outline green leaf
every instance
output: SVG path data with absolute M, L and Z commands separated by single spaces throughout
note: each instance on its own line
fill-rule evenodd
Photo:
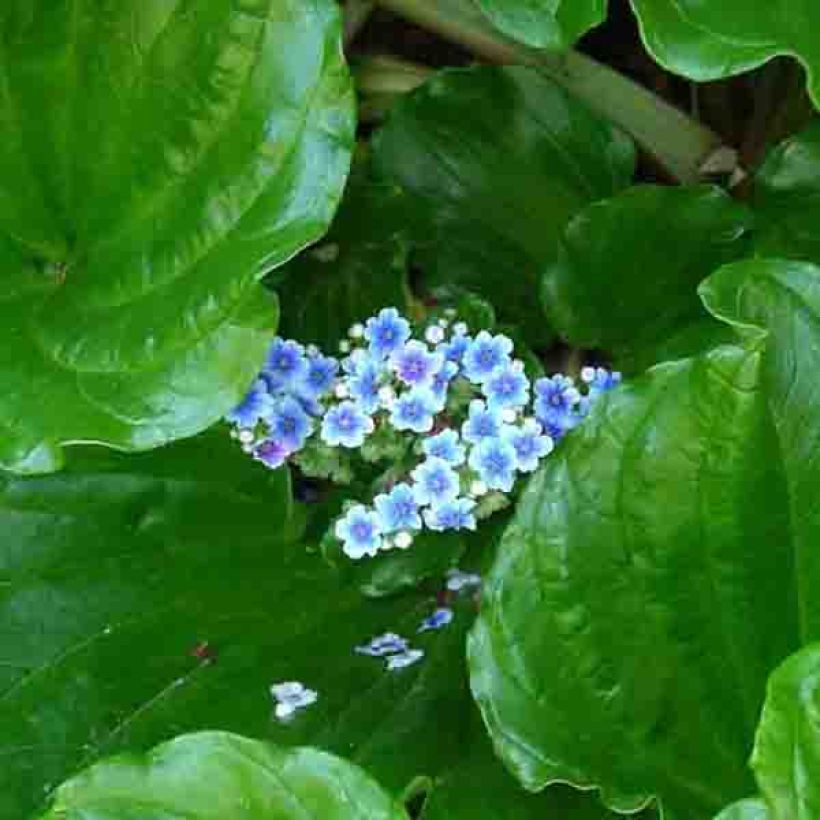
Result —
M 604 21 L 606 17 L 606 0 L 475 0 L 478 6 L 498 30 L 513 39 L 535 48 L 556 49 L 568 48 L 586 31 Z
M 599 789 L 608 805 L 625 810 L 656 794 L 674 815 L 698 820 L 755 791 L 746 764 L 769 670 L 803 642 L 820 634 L 820 610 L 812 591 L 820 580 L 820 512 L 815 499 L 820 480 L 820 387 L 816 378 L 820 345 L 820 269 L 796 262 L 751 260 L 726 266 L 700 286 L 707 309 L 736 328 L 743 343 L 719 347 L 698 357 L 659 365 L 604 399 L 531 481 L 501 542 L 469 646 L 471 684 L 499 754 L 525 787 L 536 790 L 556 780 Z
M 179 737 L 140 756 L 128 755 L 101 762 L 61 785 L 44 820 L 62 818 L 90 820 L 165 820 L 171 817 L 230 820 L 402 820 L 407 815 L 379 785 L 362 770 L 338 757 L 310 748 L 284 749 L 229 733 L 203 732 Z
M 127 450 L 147 449 L 206 428 L 238 400 L 256 370 L 275 327 L 276 316 L 256 280 L 323 233 L 335 209 L 349 164 L 354 122 L 351 83 L 340 52 L 338 11 L 330 0 L 249 0 L 240 8 L 228 0 L 169 3 L 164 0 L 126 1 L 104 8 L 12 0 L 0 12 L 1 55 L 0 121 L 4 136 L 0 150 L 0 366 L 4 389 L 0 398 L 0 467 L 26 471 L 56 469 L 63 444 L 92 441 Z
M 820 233 L 817 226 L 820 219 L 820 122 L 814 122 L 805 131 L 782 142 L 769 153 L 754 179 L 752 203 L 759 217 L 755 246 L 761 255 L 782 256 L 820 263 Z
M 758 66 L 777 55 L 795 56 L 808 71 L 809 79 L 808 87 L 815 104 L 820 107 L 820 47 L 814 33 L 820 22 L 820 6 L 800 0 L 769 0 L 764 3 L 750 3 L 745 0 L 631 0 L 633 9 L 638 17 L 644 43 L 654 58 L 667 69 L 698 81 L 712 80 L 737 74 Z
M 758 799 L 745 799 L 732 804 L 715 817 L 715 820 L 771 820 L 771 814 L 763 801 Z
M 750 761 L 763 796 L 771 808 L 771 820 L 809 820 L 820 816 L 820 723 L 817 718 L 820 704 L 820 644 L 813 644 L 802 649 L 782 663 L 771 675 Z
M 532 345 L 549 339 L 550 333 L 538 304 L 538 280 L 544 264 L 554 257 L 562 230 L 571 216 L 590 201 L 609 196 L 627 185 L 634 171 L 634 149 L 630 141 L 537 71 L 519 67 L 481 67 L 444 71 L 396 104 L 386 125 L 374 136 L 374 168 L 400 185 L 407 194 L 415 223 L 425 224 L 427 229 L 416 236 L 416 257 L 429 285 L 458 284 L 493 302 L 501 321 L 521 325 Z
M 403 236 L 403 198 L 395 186 L 373 182 L 362 168 L 350 182 L 340 210 L 330 231 L 321 244 L 310 249 L 277 271 L 270 283 L 278 290 L 283 312 L 281 331 L 285 336 L 316 344 L 329 353 L 334 352 L 352 324 L 364 321 L 384 307 L 393 306 L 404 311 L 407 300 L 407 243 Z
M 604 349 L 613 354 L 621 368 L 638 369 L 635 362 L 654 363 L 653 354 L 672 336 L 701 345 L 686 352 L 702 349 L 722 332 L 722 326 L 706 314 L 695 290 L 700 281 L 722 264 L 740 256 L 746 248 L 746 233 L 751 221 L 748 211 L 715 186 L 667 187 L 645 185 L 629 189 L 611 199 L 592 204 L 573 218 L 566 228 L 558 257 L 543 273 L 542 297 L 548 318 L 559 333 L 576 346 Z M 697 325 L 698 333 L 686 332 Z

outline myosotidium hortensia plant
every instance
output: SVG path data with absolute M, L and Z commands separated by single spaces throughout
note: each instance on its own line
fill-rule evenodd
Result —
M 820 4 L 783 0 L 6 0 L 0 17 L 0 818 L 294 820 L 564 820 L 820 820 L 820 438 L 820 123 Z

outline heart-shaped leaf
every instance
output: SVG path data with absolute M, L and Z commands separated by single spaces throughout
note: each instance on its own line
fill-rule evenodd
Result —
M 526 788 L 539 789 L 556 779 L 600 788 L 610 806 L 628 809 L 657 794 L 673 814 L 693 819 L 710 817 L 722 807 L 755 791 L 746 766 L 769 670 L 804 641 L 820 634 L 820 610 L 812 591 L 820 580 L 820 514 L 815 491 L 820 484 L 820 385 L 816 378 L 820 345 L 820 269 L 803 263 L 751 260 L 724 267 L 700 287 L 708 310 L 736 327 L 745 343 L 719 347 L 695 358 L 659 365 L 602 401 L 531 482 L 503 539 L 469 646 L 472 687 L 499 753 Z
M 379 785 L 358 767 L 332 755 L 312 748 L 281 749 L 266 743 L 223 732 L 204 732 L 182 736 L 161 745 L 142 756 L 128 755 L 100 762 L 65 783 L 56 791 L 51 808 L 42 820 L 64 818 L 90 820 L 166 820 L 172 816 L 197 820 L 406 820 L 407 815 Z
M 496 306 L 501 321 L 520 324 L 533 345 L 549 338 L 549 331 L 538 304 L 538 281 L 544 265 L 555 255 L 559 238 L 567 221 L 587 203 L 611 195 L 628 184 L 634 169 L 634 147 L 628 139 L 534 69 L 516 67 L 481 67 L 443 71 L 395 105 L 388 121 L 374 138 L 374 168 L 400 185 L 409 197 L 408 212 L 416 223 L 427 227 L 416 236 L 417 260 L 430 286 L 459 284 L 489 299 Z
M 746 247 L 746 233 L 750 225 L 750 214 L 718 188 L 708 186 L 682 187 L 646 186 L 633 187 L 611 199 L 594 203 L 574 217 L 565 230 L 558 257 L 544 272 L 542 287 L 543 307 L 556 330 L 577 346 L 603 349 L 615 355 L 620 368 L 635 370 L 657 361 L 658 353 L 671 353 L 670 339 L 684 340 L 680 354 L 703 348 L 728 330 L 705 312 L 696 292 L 697 284 L 719 266 L 740 256 Z
M 123 449 L 145 449 L 197 432 L 212 423 L 239 398 L 261 360 L 275 324 L 275 311 L 260 306 L 259 277 L 323 233 L 335 209 L 349 164 L 354 122 L 350 80 L 340 52 L 338 12 L 332 0 L 197 0 L 184 4 L 153 0 L 128 0 L 103 9 L 72 4 L 9 0 L 0 12 L 3 141 L 0 145 L 0 331 L 0 467 L 33 471 L 59 467 L 61 444 L 92 441 Z
M 809 75 L 809 90 L 816 105 L 820 107 L 820 46 L 814 34 L 820 22 L 820 5 L 800 0 L 766 0 L 762 3 L 745 0 L 631 0 L 633 8 L 639 19 L 644 42 L 655 59 L 669 70 L 699 81 L 711 80 L 736 74 L 758 66 L 776 55 L 796 56 L 806 68 Z
M 570 46 L 589 29 L 606 19 L 606 0 L 475 0 L 476 4 L 499 31 L 510 37 L 534 48 L 563 49 Z

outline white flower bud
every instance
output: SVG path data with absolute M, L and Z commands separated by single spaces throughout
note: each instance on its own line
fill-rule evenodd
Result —
M 351 326 L 348 332 L 348 336 L 353 339 L 359 339 L 363 337 L 364 333 L 364 326 L 360 323 L 356 323 Z
M 588 384 L 594 381 L 595 377 L 595 368 L 587 366 L 582 368 L 581 373 L 581 380 Z
M 338 382 L 334 388 L 334 394 L 337 398 L 341 399 L 345 399 L 349 396 L 349 392 L 347 384 L 343 382 Z
M 378 396 L 383 407 L 390 408 L 395 400 L 396 396 L 395 391 L 392 386 L 386 385 L 378 389 Z
M 449 319 L 445 318 L 440 318 L 437 323 L 439 327 L 445 329 L 450 326 L 449 325 L 450 323 Z
M 514 408 L 506 407 L 502 409 L 501 415 L 502 421 L 508 424 L 514 423 L 517 419 L 517 412 Z
M 239 432 L 237 437 L 242 444 L 249 444 L 254 442 L 255 436 L 252 430 L 244 429 Z
M 349 353 L 351 349 L 351 345 L 349 341 L 345 340 L 339 341 L 339 351 L 342 353 Z
M 431 344 L 437 344 L 443 341 L 445 337 L 443 329 L 437 325 L 433 325 L 426 328 L 424 336 L 427 342 Z
M 407 531 L 402 531 L 397 533 L 394 539 L 395 546 L 400 549 L 407 549 L 413 543 L 413 537 L 411 533 Z
M 475 480 L 470 484 L 469 493 L 471 496 L 478 497 L 485 495 L 488 491 L 487 485 L 483 481 Z
M 468 328 L 465 322 L 456 322 L 452 328 L 454 335 L 466 335 L 468 332 Z

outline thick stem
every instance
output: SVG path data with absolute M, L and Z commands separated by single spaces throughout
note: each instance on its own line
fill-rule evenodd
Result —
M 532 65 L 632 136 L 672 177 L 682 182 L 694 182 L 700 178 L 703 162 L 722 146 L 720 138 L 713 132 L 648 90 L 612 69 L 576 51 L 555 54 L 533 50 L 509 40 L 497 33 L 484 21 L 479 12 L 452 0 L 376 0 L 382 7 L 420 26 L 462 45 L 484 59 L 494 63 Z

